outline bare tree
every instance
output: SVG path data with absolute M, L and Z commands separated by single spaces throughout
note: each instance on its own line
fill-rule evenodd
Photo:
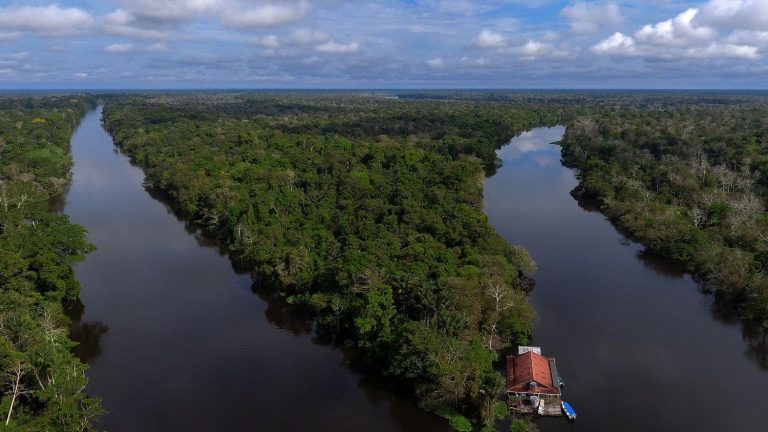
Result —
M 706 214 L 699 206 L 695 206 L 688 210 L 688 215 L 696 228 L 699 228 L 706 219 Z
M 5 372 L 6 378 L 8 381 L 7 386 L 11 395 L 11 400 L 5 423 L 6 427 L 9 424 L 16 401 L 20 395 L 28 394 L 32 392 L 31 390 L 26 388 L 21 379 L 30 371 L 31 367 L 26 363 L 18 360 L 14 365 Z

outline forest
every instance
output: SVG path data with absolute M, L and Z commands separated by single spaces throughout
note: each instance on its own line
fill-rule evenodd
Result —
M 90 430 L 103 411 L 97 399 L 86 396 L 85 366 L 76 358 L 64 306 L 78 297 L 79 286 L 71 267 L 95 247 L 87 242 L 84 229 L 71 223 L 53 205 L 67 190 L 72 163 L 68 141 L 81 116 L 99 100 L 106 103 L 103 122 L 118 146 L 146 171 L 146 186 L 209 234 L 222 239 L 238 266 L 250 270 L 255 282 L 311 313 L 320 332 L 367 365 L 368 370 L 397 383 L 413 394 L 424 409 L 444 416 L 455 429 L 490 428 L 506 414 L 499 360 L 507 348 L 528 342 L 536 317 L 527 299 L 536 265 L 523 247 L 507 244 L 490 225 L 483 211 L 483 179 L 498 163 L 495 151 L 517 133 L 539 126 L 567 124 L 562 146 L 563 163 L 578 170 L 579 185 L 572 194 L 595 203 L 621 230 L 657 254 L 676 260 L 701 279 L 704 287 L 738 319 L 762 329 L 768 319 L 768 219 L 764 211 L 768 178 L 768 96 L 741 93 L 517 92 L 430 91 L 389 93 L 193 92 L 0 98 L 0 365 L 3 383 L 0 410 L 8 430 Z M 530 426 L 517 420 L 512 426 L 524 430 Z
M 94 247 L 86 242 L 85 229 L 69 222 L 67 217 L 57 212 L 51 202 L 61 198 L 68 186 L 72 161 L 69 149 L 70 136 L 84 113 L 95 104 L 90 96 L 47 96 L 18 98 L 0 97 L 0 367 L 2 390 L 0 405 L 4 430 L 23 431 L 61 430 L 72 431 L 92 430 L 92 421 L 102 413 L 99 401 L 85 395 L 85 366 L 73 353 L 74 342 L 69 338 L 70 320 L 65 313 L 64 303 L 78 298 L 79 286 L 72 271 L 72 264 L 82 259 Z
M 608 110 L 578 119 L 568 127 L 563 143 L 564 163 L 579 169 L 580 184 L 574 192 L 575 196 L 599 201 L 603 211 L 620 227 L 655 253 L 677 260 L 701 278 L 705 290 L 714 294 L 717 300 L 729 306 L 740 319 L 764 324 L 768 318 L 768 218 L 765 212 L 766 186 L 768 182 L 768 118 L 765 114 L 768 102 L 763 96 L 726 103 L 668 107 L 628 108 Z
M 410 388 L 424 408 L 444 416 L 459 430 L 472 423 L 491 427 L 497 417 L 507 415 L 503 401 L 504 381 L 494 367 L 499 349 L 527 341 L 535 316 L 526 299 L 535 265 L 523 247 L 510 245 L 493 230 L 482 210 L 483 167 L 496 162 L 495 149 L 515 134 L 536 125 L 563 121 L 560 108 L 496 106 L 488 104 L 398 101 L 352 95 L 207 95 L 159 95 L 110 102 L 105 109 L 105 124 L 119 146 L 146 170 L 149 187 L 171 199 L 180 211 L 208 231 L 224 238 L 237 261 L 277 294 L 312 311 L 322 330 L 354 350 L 369 368 Z

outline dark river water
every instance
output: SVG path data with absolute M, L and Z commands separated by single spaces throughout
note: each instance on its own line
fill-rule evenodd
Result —
M 420 411 L 413 403 L 395 397 L 378 383 L 367 383 L 346 364 L 344 353 L 315 339 L 311 323 L 292 312 L 289 306 L 253 289 L 250 276 L 235 273 L 227 256 L 200 238 L 159 201 L 151 198 L 142 186 L 143 172 L 116 150 L 110 137 L 101 127 L 99 109 L 87 115 L 71 139 L 74 158 L 73 184 L 66 198 L 65 211 L 73 221 L 88 228 L 90 241 L 99 248 L 76 268 L 77 279 L 82 282 L 80 321 L 74 328 L 74 336 L 82 341 L 79 354 L 90 363 L 88 393 L 102 398 L 109 413 L 98 426 L 109 431 L 419 431 L 445 430 L 445 421 Z
M 558 369 L 565 381 L 564 398 L 572 404 L 579 416 L 574 425 L 561 418 L 537 421 L 542 432 L 567 431 L 609 432 L 624 431 L 699 431 L 768 431 L 768 373 L 766 369 L 768 330 L 745 327 L 714 305 L 711 297 L 702 294 L 697 283 L 675 266 L 642 252 L 642 246 L 627 240 L 600 214 L 584 208 L 568 193 L 578 184 L 573 171 L 560 165 L 559 146 L 549 144 L 562 138 L 564 127 L 534 129 L 514 139 L 497 153 L 505 164 L 485 184 L 485 209 L 493 226 L 509 241 L 526 246 L 538 264 L 537 284 L 531 299 L 540 317 L 532 342 L 542 347 L 545 355 L 557 357 Z

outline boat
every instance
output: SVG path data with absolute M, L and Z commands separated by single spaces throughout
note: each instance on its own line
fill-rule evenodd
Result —
M 562 409 L 566 416 L 569 420 L 575 420 L 577 416 L 575 411 L 568 402 L 562 401 L 561 404 Z

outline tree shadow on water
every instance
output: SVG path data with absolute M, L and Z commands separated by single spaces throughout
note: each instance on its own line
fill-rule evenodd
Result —
M 82 321 L 82 317 L 84 312 L 84 304 L 79 299 L 65 303 L 65 312 L 72 321 L 70 328 L 70 339 L 77 342 L 77 346 L 73 349 L 74 354 L 84 363 L 89 363 L 98 358 L 102 354 L 101 339 L 108 331 L 108 326 L 100 321 Z

